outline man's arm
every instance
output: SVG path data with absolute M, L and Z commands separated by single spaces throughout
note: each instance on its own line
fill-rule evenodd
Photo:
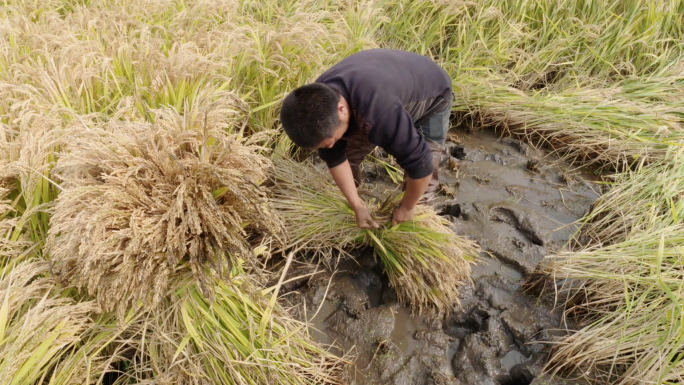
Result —
M 432 175 L 431 175 L 418 179 L 407 178 L 406 188 L 400 207 L 395 210 L 393 214 L 392 223 L 393 226 L 399 223 L 405 222 L 413 218 L 415 207 L 429 185 Z
M 337 185 L 354 211 L 357 224 L 361 228 L 379 228 L 378 224 L 374 221 L 363 202 L 359 198 L 349 162 L 346 159 L 344 162 L 334 167 L 329 169 L 331 174 Z
M 407 185 L 401 205 L 395 212 L 392 219 L 393 225 L 410 220 L 413 216 L 416 205 L 427 188 L 433 172 L 432 157 L 429 147 L 414 125 L 410 115 L 398 101 L 389 107 L 381 114 L 382 118 L 372 132 L 372 142 L 380 146 L 387 152 L 394 157 L 407 174 Z

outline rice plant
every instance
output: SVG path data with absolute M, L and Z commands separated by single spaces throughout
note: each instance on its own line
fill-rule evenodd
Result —
M 273 202 L 285 222 L 290 246 L 310 251 L 325 259 L 329 258 L 334 250 L 348 254 L 352 249 L 364 246 L 373 247 L 375 257 L 379 258 L 400 300 L 419 312 L 424 309 L 450 310 L 458 303 L 458 287 L 469 281 L 470 265 L 474 260 L 480 248 L 474 242 L 454 234 L 447 221 L 439 216 L 430 207 L 419 205 L 413 220 L 393 226 L 389 224 L 393 208 L 398 204 L 400 196 L 389 194 L 384 202 L 368 202 L 375 219 L 382 224 L 380 230 L 359 229 L 354 218 L 354 212 L 327 172 L 319 170 L 309 163 L 299 163 L 293 160 L 275 156 Z
M 251 279 L 236 264 L 229 282 L 217 279 L 212 281 L 214 296 L 210 299 L 203 295 L 197 285 L 186 278 L 178 278 L 172 294 L 164 303 L 154 311 L 146 325 L 149 336 L 146 341 L 147 366 L 153 370 L 158 378 L 167 379 L 179 384 L 194 384 L 200 377 L 211 384 L 340 384 L 337 374 L 344 361 L 315 344 L 307 334 L 307 324 L 295 321 L 277 304 L 271 305 L 271 295 L 260 291 Z M 146 372 L 138 370 L 138 375 L 144 376 Z
M 564 252 L 548 258 L 549 268 L 559 284 L 558 288 L 561 298 L 566 298 L 566 313 L 580 321 L 580 331 L 558 340 L 548 368 L 556 372 L 577 369 L 595 381 L 615 384 L 676 383 L 684 379 L 684 362 L 681 353 L 683 330 L 681 315 L 683 291 L 682 275 L 684 271 L 681 243 L 684 232 L 680 224 L 659 228 L 650 228 L 626 240 L 607 246 L 596 246 L 576 252 Z
M 684 215 L 683 209 L 684 205 L 683 197 L 684 153 L 681 148 L 671 147 L 663 158 L 648 164 L 642 162 L 634 169 L 610 176 L 608 180 L 610 188 L 604 195 L 595 202 L 590 214 L 581 228 L 581 233 L 593 244 L 608 244 L 620 242 L 656 228 L 673 226 L 679 224 Z
M 69 298 L 60 296 L 59 290 L 51 280 L 44 277 L 48 270 L 48 263 L 37 260 L 31 260 L 15 265 L 7 265 L 2 271 L 0 282 L 0 297 L 2 301 L 0 309 L 0 381 L 4 384 L 32 384 L 39 383 L 48 378 L 65 353 L 79 341 L 81 336 L 92 323 L 90 313 L 98 309 L 93 302 L 76 302 Z
M 61 191 L 55 205 L 46 247 L 59 269 L 59 276 L 96 296 L 101 307 L 106 310 L 118 309 L 121 315 L 139 300 L 151 307 L 157 304 L 167 290 L 169 278 L 181 260 L 186 259 L 199 285 L 204 288 L 210 274 L 225 276 L 231 265 L 230 254 L 251 260 L 252 252 L 248 242 L 251 235 L 259 233 L 280 237 L 282 225 L 270 205 L 260 184 L 265 182 L 269 159 L 259 153 L 262 148 L 256 144 L 257 137 L 246 140 L 216 127 L 214 119 L 225 119 L 223 115 L 213 114 L 194 121 L 167 109 L 156 111 L 156 124 L 113 121 L 97 127 L 75 126 L 64 133 L 65 152 L 56 164 L 55 173 L 60 181 Z
M 579 322 L 579 330 L 554 342 L 555 348 L 547 369 L 558 372 L 576 370 L 601 383 L 632 384 L 654 383 L 658 384 L 675 383 L 683 379 L 684 369 L 680 354 L 683 342 L 680 314 L 682 298 L 682 227 L 680 221 L 680 182 L 682 174 L 682 149 L 671 147 L 666 157 L 649 164 L 642 162 L 636 170 L 615 175 L 611 179 L 611 189 L 595 203 L 593 209 L 585 218 L 575 240 L 579 242 L 571 249 L 546 257 L 543 263 L 543 271 L 551 276 L 553 289 L 559 302 L 564 306 L 566 314 Z
M 684 139 L 684 132 L 681 119 L 684 107 L 679 102 L 654 104 L 628 100 L 618 95 L 621 89 L 617 87 L 598 89 L 586 88 L 551 93 L 540 90 L 531 95 L 511 87 L 501 87 L 491 83 L 483 83 L 480 78 L 463 79 L 463 92 L 477 92 L 482 95 L 490 94 L 482 99 L 485 106 L 474 119 L 485 126 L 494 126 L 508 133 L 524 137 L 530 142 L 552 147 L 555 152 L 569 160 L 622 169 L 628 168 L 637 160 L 653 161 L 664 157 L 671 145 L 680 146 Z M 463 107 L 464 97 L 458 103 Z

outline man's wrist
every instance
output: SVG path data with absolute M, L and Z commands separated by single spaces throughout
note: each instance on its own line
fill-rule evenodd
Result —
M 363 207 L 363 203 L 359 200 L 357 201 L 349 202 L 350 206 L 352 209 L 352 210 L 356 211 L 360 208 Z
M 414 209 L 416 205 L 414 204 L 412 205 L 407 203 L 403 201 L 402 201 L 400 205 L 400 209 L 401 208 L 405 210 L 412 210 Z

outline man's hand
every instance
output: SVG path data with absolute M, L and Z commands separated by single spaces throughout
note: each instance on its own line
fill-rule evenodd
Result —
M 367 208 L 359 198 L 349 162 L 347 160 L 335 167 L 330 169 L 331 174 L 337 185 L 351 206 L 355 214 L 357 225 L 361 228 L 378 228 L 379 226 L 369 213 Z
M 375 220 L 373 219 L 365 205 L 361 204 L 358 207 L 354 209 L 356 220 L 358 227 L 363 228 L 371 228 L 375 229 L 379 227 Z
M 412 219 L 414 215 L 415 208 L 408 209 L 402 205 L 394 211 L 392 219 L 392 226 L 395 226 L 400 223 L 406 222 Z

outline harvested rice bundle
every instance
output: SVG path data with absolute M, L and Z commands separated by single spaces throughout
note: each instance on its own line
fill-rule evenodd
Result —
M 259 291 L 248 275 L 240 271 L 237 266 L 230 281 L 215 279 L 211 282 L 214 294 L 212 301 L 202 295 L 197 285 L 190 280 L 178 279 L 178 286 L 174 294 L 152 312 L 146 334 L 146 351 L 156 353 L 149 356 L 149 367 L 154 368 L 155 375 L 163 384 L 165 379 L 174 384 L 196 384 L 198 379 L 204 379 L 209 384 L 291 384 L 306 385 L 341 384 L 337 377 L 340 366 L 346 361 L 321 348 L 311 340 L 307 333 L 307 324 L 295 320 L 275 302 L 268 303 L 273 294 Z
M 279 157 L 274 159 L 274 203 L 285 223 L 292 246 L 313 252 L 322 258 L 330 258 L 332 251 L 349 252 L 353 247 L 372 246 L 375 254 L 382 262 L 391 284 L 397 291 L 399 300 L 419 312 L 429 307 L 439 310 L 448 310 L 458 303 L 458 288 L 468 280 L 470 275 L 470 264 L 480 249 L 476 243 L 456 235 L 449 226 L 449 222 L 439 216 L 429 207 L 418 205 L 413 221 L 403 223 L 393 227 L 387 224 L 376 230 L 358 228 L 354 218 L 354 213 L 328 173 L 317 169 L 309 163 L 299 163 L 290 159 Z M 366 202 L 378 223 L 388 223 L 397 199 L 390 196 L 383 202 Z
M 88 290 L 106 311 L 117 307 L 121 314 L 140 299 L 144 305 L 154 306 L 167 291 L 169 277 L 182 259 L 187 258 L 191 269 L 200 287 L 204 287 L 208 274 L 226 274 L 232 264 L 229 255 L 240 256 L 252 262 L 253 256 L 248 240 L 255 234 L 268 234 L 280 238 L 282 224 L 270 205 L 261 183 L 266 179 L 266 170 L 272 163 L 260 153 L 262 147 L 255 145 L 259 136 L 246 140 L 215 127 L 220 124 L 204 119 L 204 128 L 190 117 L 180 115 L 169 109 L 156 110 L 156 123 L 114 121 L 92 128 L 76 127 L 67 131 L 64 140 L 66 151 L 57 162 L 55 173 L 61 181 L 62 190 L 57 200 L 46 246 L 57 265 L 57 272 L 64 279 Z

